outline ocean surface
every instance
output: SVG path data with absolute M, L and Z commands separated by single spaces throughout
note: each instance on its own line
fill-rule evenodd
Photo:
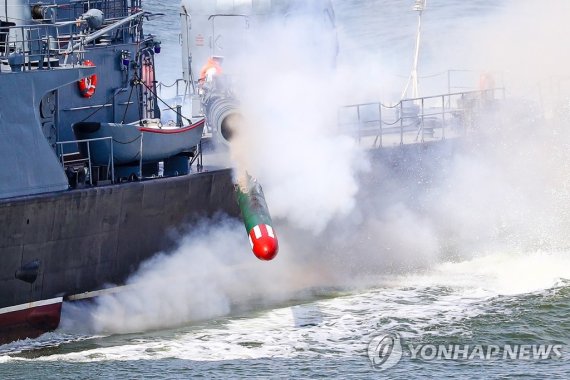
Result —
M 434 173 L 411 173 L 406 179 L 391 175 L 393 168 L 371 167 L 385 174 L 377 190 L 365 192 L 348 217 L 332 223 L 338 228 L 314 234 L 283 227 L 281 259 L 252 268 L 222 262 L 221 257 L 232 257 L 233 242 L 243 236 L 242 226 L 230 223 L 216 231 L 184 236 L 174 265 L 162 256 L 161 266 L 187 267 L 189 281 L 196 285 L 176 298 L 177 306 L 186 303 L 206 311 L 194 322 L 161 315 L 160 292 L 149 291 L 129 302 L 133 314 L 117 313 L 117 303 L 106 305 L 96 319 L 108 328 L 94 332 L 68 327 L 35 339 L 0 346 L 0 379 L 70 379 L 309 378 L 537 378 L 566 379 L 570 371 L 570 219 L 570 184 L 565 135 L 549 133 L 558 130 L 551 122 L 547 133 L 532 134 L 530 141 L 513 139 L 507 132 L 488 146 L 462 151 L 433 167 Z M 412 1 L 390 0 L 336 0 L 342 62 L 367 61 L 366 67 L 380 67 L 387 84 L 371 82 L 371 96 L 392 96 L 403 88 L 411 66 L 416 20 Z M 471 66 L 458 56 L 469 50 L 460 39 L 471 37 L 495 19 L 513 13 L 512 2 L 488 0 L 432 0 L 425 14 L 422 76 L 447 81 L 446 75 L 438 76 L 449 68 L 480 69 L 479 62 Z M 164 45 L 158 63 L 166 84 L 179 77 L 178 1 L 147 0 L 146 9 L 166 15 L 147 24 L 147 31 L 158 35 Z M 66 326 L 92 323 L 67 309 L 64 316 Z M 456 358 L 430 354 L 441 347 L 461 348 Z M 396 344 L 384 346 L 369 342 L 386 335 L 402 347 L 401 359 Z M 305 259 L 287 260 L 301 252 L 294 240 L 306 242 Z M 162 320 L 146 323 L 151 316 L 140 314 L 141 304 Z M 533 354 L 541 345 L 550 352 L 545 359 Z M 521 108 L 506 123 L 518 124 Z M 487 356 L 489 348 L 496 346 L 500 353 Z M 506 349 L 518 351 L 514 356 L 503 356 Z M 254 260 L 247 249 L 238 253 Z M 217 262 L 225 271 L 211 271 Z M 138 279 L 152 278 L 144 273 Z M 193 298 L 206 299 L 195 304 Z

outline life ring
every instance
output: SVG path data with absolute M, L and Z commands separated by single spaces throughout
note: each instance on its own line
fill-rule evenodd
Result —
M 94 95 L 96 88 L 98 79 L 96 74 L 92 74 L 91 76 L 83 78 L 84 79 L 79 80 L 78 84 L 81 95 L 86 98 L 90 98 Z M 82 65 L 91 67 L 96 66 L 89 60 L 84 60 Z

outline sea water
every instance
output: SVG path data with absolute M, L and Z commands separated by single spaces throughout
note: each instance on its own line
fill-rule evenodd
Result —
M 387 202 L 381 216 L 361 228 L 369 231 L 361 240 L 371 239 L 382 267 L 346 268 L 350 276 L 342 281 L 308 281 L 309 292 L 299 283 L 299 289 L 271 302 L 254 300 L 222 315 L 145 332 L 80 334 L 59 330 L 36 339 L 0 346 L 0 379 L 182 378 L 492 378 L 567 378 L 570 368 L 570 321 L 570 246 L 566 243 L 565 169 L 554 156 L 549 176 L 540 176 L 542 156 L 504 161 L 500 153 L 492 158 L 462 151 L 459 156 L 443 166 L 434 183 L 425 185 L 425 177 L 412 178 L 413 187 L 419 185 L 421 193 Z M 418 15 L 411 10 L 413 3 L 393 0 L 336 1 L 335 5 L 340 30 L 342 59 L 349 63 L 364 51 L 372 66 L 381 67 L 391 86 L 379 95 L 394 96 L 393 88 L 403 87 L 410 69 Z M 424 75 L 436 74 L 462 61 L 448 51 L 464 52 L 459 36 L 462 28 L 481 29 L 496 15 L 514 11 L 515 2 L 483 0 L 467 1 L 429 1 L 424 22 Z M 157 61 L 167 83 L 179 77 L 178 4 L 148 0 L 146 9 L 166 14 L 146 27 L 163 41 L 163 52 Z M 310 253 L 316 258 L 327 257 L 324 250 L 338 251 L 358 262 L 360 248 L 337 248 L 324 245 Z M 383 199 L 394 197 L 409 180 L 382 187 Z M 381 347 L 373 342 L 388 335 L 392 343 Z M 338 276 L 344 266 L 324 265 Z M 445 55 L 451 65 L 444 69 L 439 58 Z M 543 347 L 551 353 L 544 358 L 535 352 Z M 556 139 L 548 139 L 552 148 L 556 152 Z M 232 231 L 241 229 L 241 225 L 227 227 Z M 553 176 L 565 177 L 552 184 Z M 515 163 L 524 161 L 522 171 Z M 413 259 L 422 255 L 419 265 Z M 373 240 L 375 234 L 385 238 Z

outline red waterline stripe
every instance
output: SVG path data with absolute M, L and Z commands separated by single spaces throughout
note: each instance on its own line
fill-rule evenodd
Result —
M 163 129 L 159 129 L 144 127 L 139 127 L 139 130 L 142 132 L 156 133 L 163 134 L 170 134 L 183 133 L 204 125 L 206 119 L 202 119 L 202 120 L 194 124 L 187 127 L 176 129 L 171 129 L 167 130 Z

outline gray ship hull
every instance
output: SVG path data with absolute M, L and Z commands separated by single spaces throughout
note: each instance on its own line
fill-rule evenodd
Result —
M 0 201 L 0 220 L 5 227 L 0 234 L 0 343 L 24 337 L 32 337 L 56 328 L 59 322 L 62 302 L 68 297 L 88 292 L 94 294 L 107 287 L 123 285 L 128 277 L 135 272 L 141 263 L 155 254 L 173 248 L 179 232 L 189 228 L 193 222 L 219 214 L 239 218 L 239 211 L 234 192 L 231 169 L 222 169 L 197 174 L 19 198 Z M 362 179 L 361 195 L 368 198 L 389 175 L 407 178 L 435 175 L 454 153 L 461 138 L 436 142 L 375 150 L 368 152 L 373 170 Z M 15 273 L 30 263 L 39 262 L 36 280 L 31 284 L 15 277 Z
M 123 284 L 142 262 L 158 252 L 174 247 L 176 233 L 190 226 L 192 222 L 221 213 L 234 217 L 240 214 L 236 203 L 230 168 L 191 175 L 103 187 L 99 187 L 4 200 L 0 201 L 0 221 L 4 227 L 0 232 L 0 329 L 13 331 L 10 335 L 0 334 L 4 342 L 19 337 L 35 336 L 57 327 L 62 297 L 99 290 L 111 285 Z M 39 263 L 32 283 L 26 282 L 27 276 L 18 275 L 31 263 Z

